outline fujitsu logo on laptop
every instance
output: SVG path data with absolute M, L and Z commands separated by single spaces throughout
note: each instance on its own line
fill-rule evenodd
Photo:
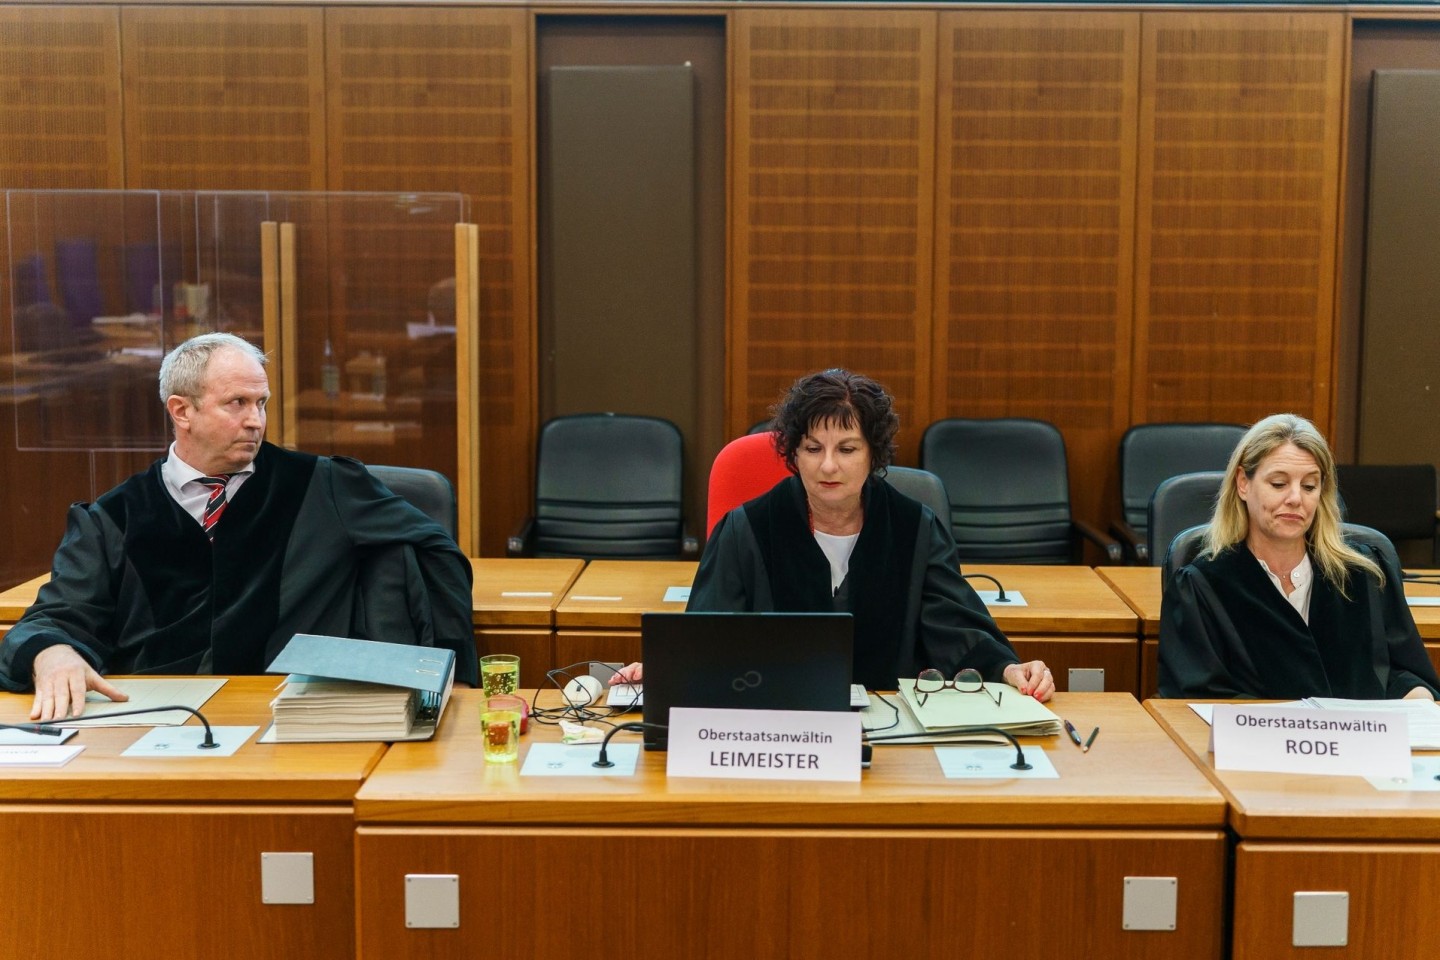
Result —
M 738 693 L 743 693 L 748 689 L 752 689 L 757 687 L 764 681 L 762 676 L 758 671 L 750 670 L 732 681 L 732 689 Z

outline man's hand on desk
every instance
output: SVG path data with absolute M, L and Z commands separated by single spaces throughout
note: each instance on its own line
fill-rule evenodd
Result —
M 83 713 L 86 691 L 94 690 L 115 701 L 127 701 L 128 697 L 98 674 L 76 650 L 68 645 L 60 644 L 45 649 L 34 658 L 33 669 L 35 697 L 29 717 L 42 723 L 79 716 Z

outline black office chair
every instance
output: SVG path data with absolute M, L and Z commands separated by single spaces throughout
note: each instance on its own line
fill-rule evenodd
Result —
M 1175 572 L 1191 562 L 1199 555 L 1207 524 L 1202 524 L 1184 530 L 1173 539 L 1166 553 L 1161 569 L 1162 596 L 1168 589 L 1168 585 Z M 1381 532 L 1360 524 L 1342 523 L 1342 532 L 1347 539 L 1366 544 L 1399 569 L 1400 562 L 1393 543 Z
M 698 555 L 698 541 L 684 534 L 682 505 L 683 461 L 681 433 L 672 422 L 657 418 L 600 413 L 563 416 L 550 420 L 541 428 L 537 452 L 535 512 L 507 542 L 509 556 L 566 557 L 625 559 L 671 559 Z
M 748 429 L 747 434 L 759 434 L 772 432 L 775 423 L 771 417 L 757 422 Z
M 1231 454 L 1246 431 L 1242 426 L 1220 423 L 1155 423 L 1132 426 L 1123 436 L 1119 446 L 1119 459 L 1122 518 L 1111 525 L 1110 532 L 1125 544 L 1130 555 L 1141 565 L 1158 563 L 1161 558 L 1151 553 L 1147 534 L 1148 506 L 1152 495 L 1163 480 L 1176 475 L 1206 471 L 1224 471 Z
M 1146 555 L 1150 565 L 1157 565 L 1162 561 L 1171 542 L 1180 532 L 1192 527 L 1208 523 L 1212 515 L 1225 474 L 1222 470 L 1182 474 L 1162 481 L 1153 494 L 1147 512 L 1147 545 Z
M 1405 544 L 1407 554 L 1417 555 L 1418 565 L 1440 566 L 1440 528 L 1437 524 L 1437 501 L 1436 468 L 1430 464 L 1407 465 L 1337 465 L 1337 481 L 1347 520 L 1374 528 L 1394 541 L 1424 541 L 1423 553 L 1418 545 L 1412 550 Z
M 927 470 L 897 466 L 891 466 L 886 469 L 885 478 L 893 488 L 905 495 L 931 508 L 943 522 L 948 522 L 950 514 L 950 501 L 943 482 L 938 476 Z
M 458 526 L 458 509 L 456 493 L 449 480 L 441 473 L 427 469 L 398 466 L 367 465 L 367 470 L 385 486 L 437 522 L 454 540 L 457 536 Z
M 1111 563 L 1121 561 L 1121 547 L 1089 524 L 1072 519 L 1065 447 L 1061 433 L 1049 422 L 1027 419 L 951 419 L 937 421 L 928 427 L 921 440 L 921 467 L 940 476 L 950 501 L 950 520 L 962 561 L 1002 563 L 1073 563 L 1082 561 L 1081 537 L 1096 544 Z

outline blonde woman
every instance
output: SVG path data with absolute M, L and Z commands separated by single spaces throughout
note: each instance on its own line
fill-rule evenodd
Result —
M 1346 541 L 1342 535 L 1332 453 L 1314 425 L 1299 416 L 1279 413 L 1253 425 L 1233 453 L 1199 557 L 1172 577 L 1162 602 L 1159 685 L 1163 697 L 1292 699 L 1307 696 L 1375 699 L 1436 696 L 1440 682 L 1423 646 L 1402 593 L 1400 570 L 1367 545 Z

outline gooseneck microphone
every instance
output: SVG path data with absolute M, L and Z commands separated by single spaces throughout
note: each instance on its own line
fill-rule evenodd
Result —
M 608 746 L 611 738 L 621 731 L 641 731 L 647 729 L 668 731 L 668 725 L 648 723 L 635 721 L 618 724 L 607 733 L 602 742 L 597 760 L 591 765 L 598 768 L 609 768 L 614 766 L 613 762 L 608 759 Z
M 927 730 L 922 734 L 913 733 L 866 737 L 864 742 L 871 743 L 892 740 L 913 739 L 917 737 L 931 737 L 952 734 L 977 733 L 993 733 L 1001 735 L 1016 748 L 1016 760 L 1009 768 L 1022 771 L 1033 769 L 1026 761 L 1019 741 L 1009 732 L 996 727 L 966 726 L 965 727 L 943 728 Z
M 972 573 L 968 574 L 962 574 L 962 578 L 966 579 L 977 578 L 989 581 L 994 584 L 997 590 L 997 596 L 994 602 L 1001 603 L 1006 603 L 1010 602 L 1006 595 L 1003 585 L 994 577 L 989 575 L 977 573 Z
M 110 718 L 173 711 L 183 711 L 191 714 L 203 724 L 205 731 L 204 738 L 198 746 L 202 749 L 214 749 L 220 745 L 215 742 L 209 722 L 198 710 L 186 706 L 170 705 L 108 712 L 94 719 L 103 721 Z M 44 724 L 0 724 L 0 729 L 12 729 L 35 734 L 60 736 L 64 731 L 57 724 L 88 719 L 82 716 L 56 719 Z

